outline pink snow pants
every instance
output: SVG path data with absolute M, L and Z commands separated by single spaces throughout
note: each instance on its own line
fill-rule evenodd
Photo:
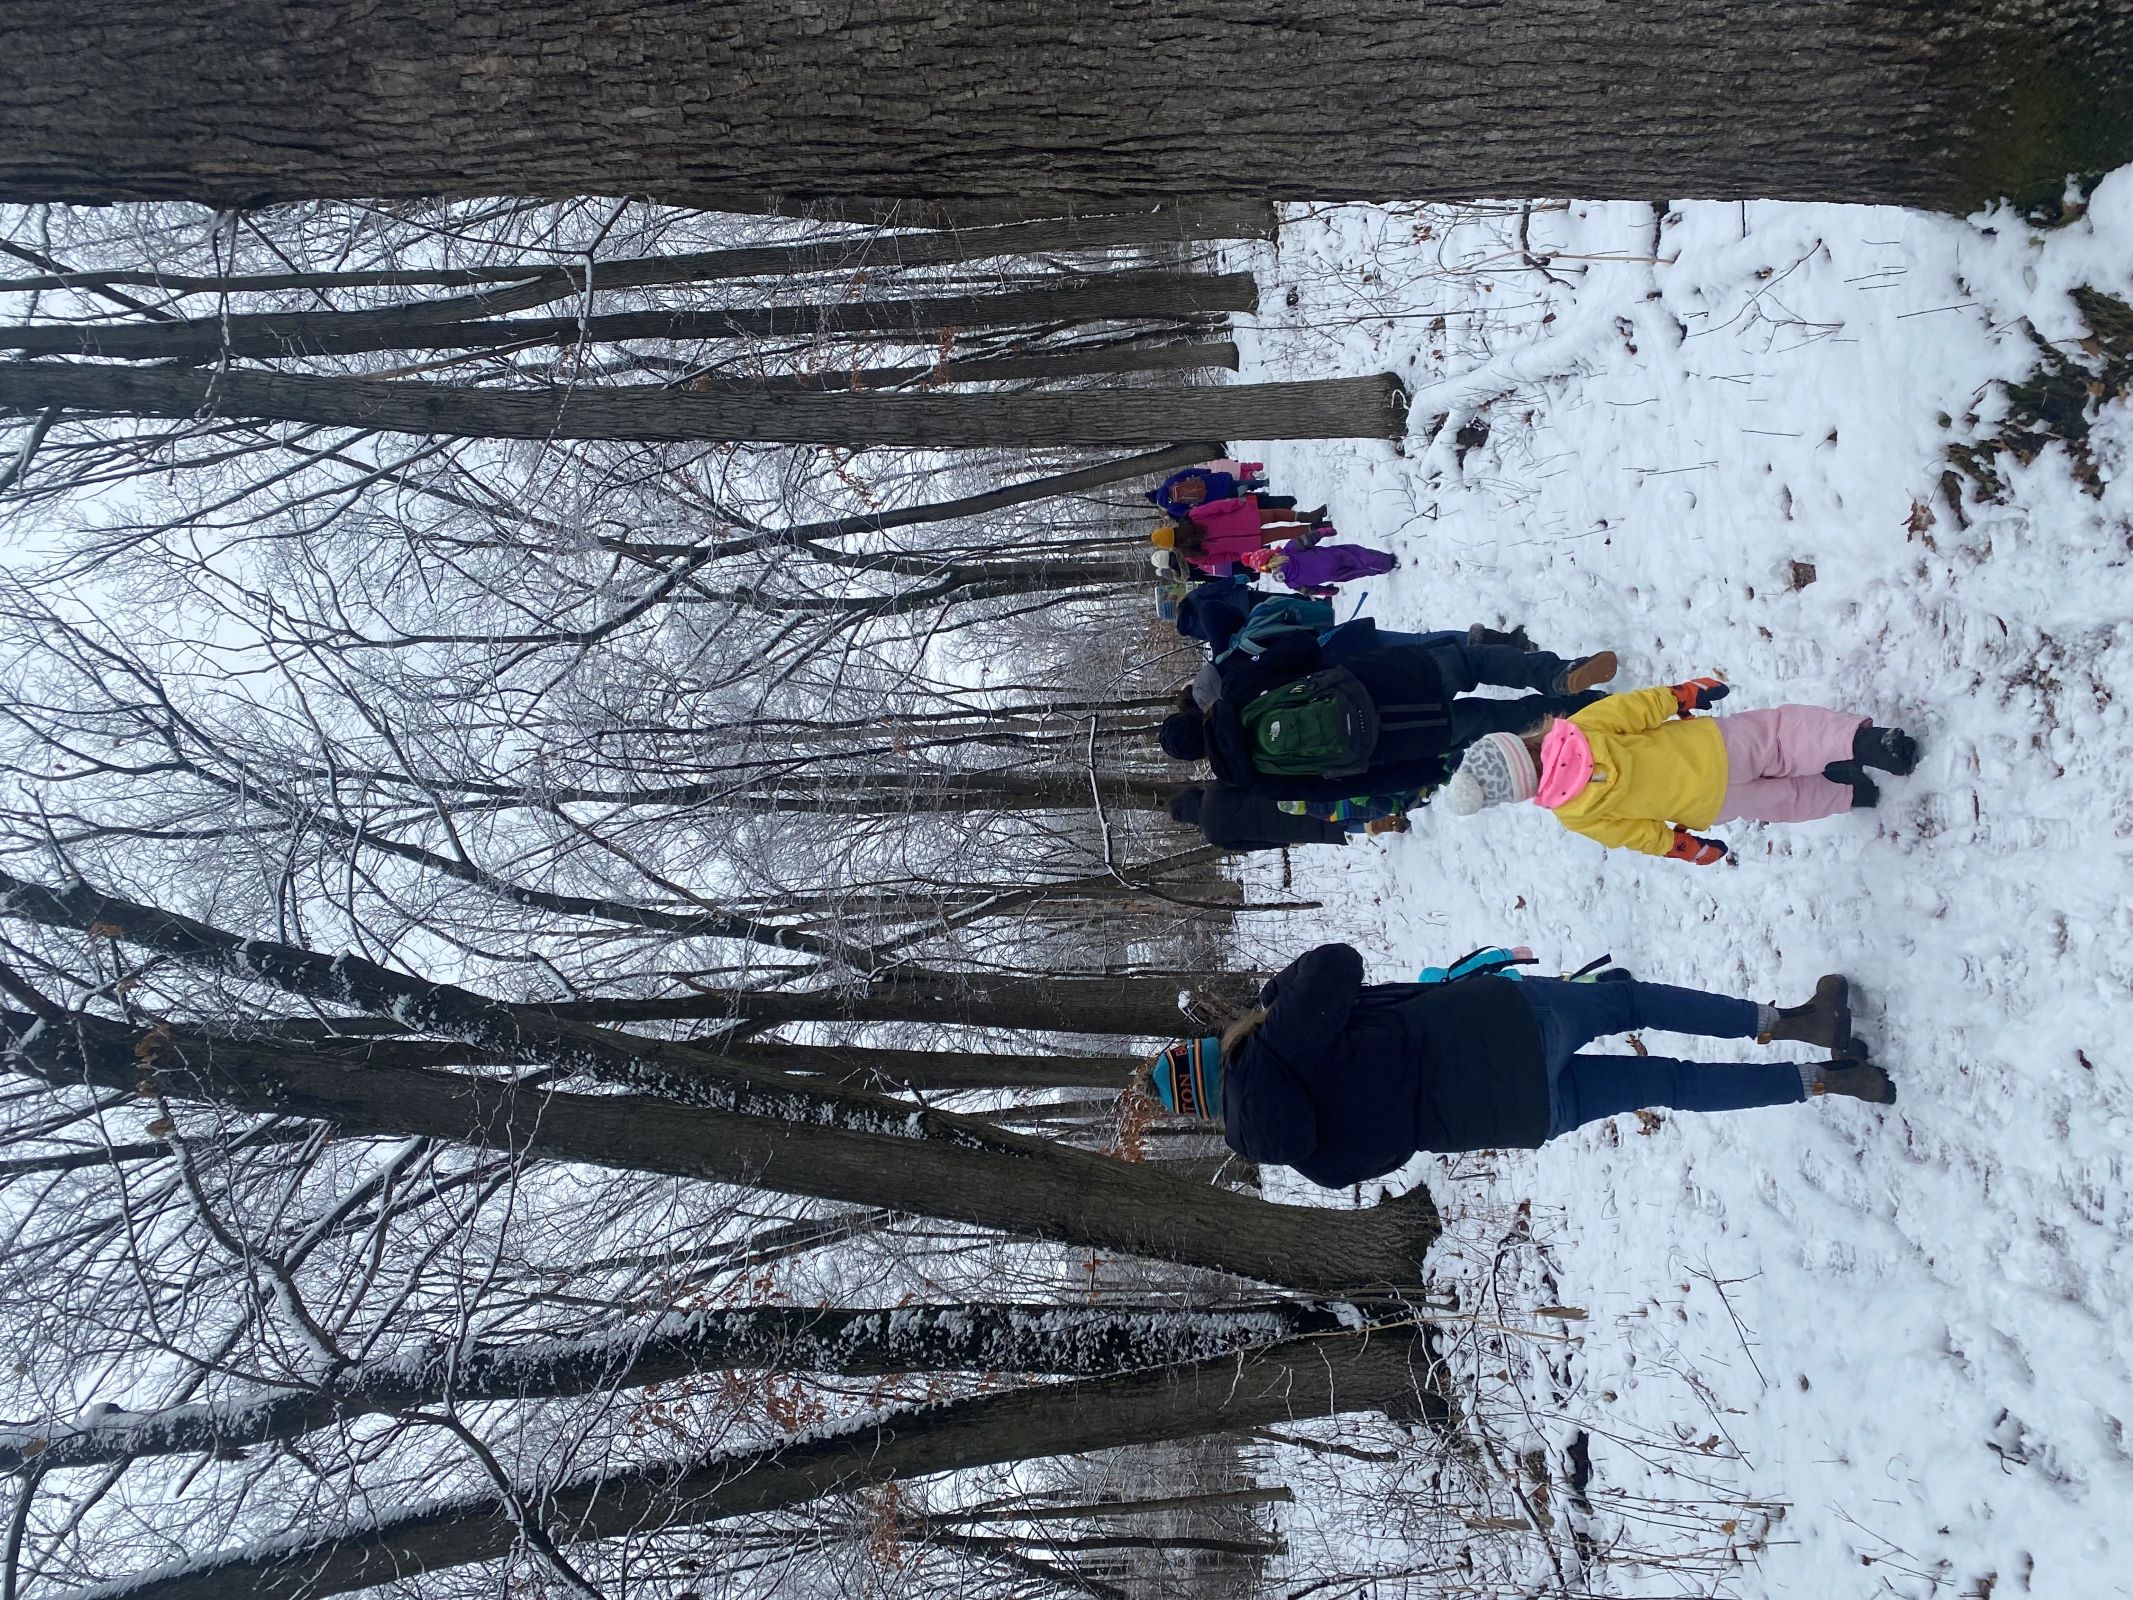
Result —
M 1829 762 L 1849 759 L 1855 731 L 1868 719 L 1858 715 L 1820 707 L 1797 704 L 1739 712 L 1716 719 L 1728 759 L 1728 784 L 1716 824 L 1738 819 L 1789 822 L 1813 820 L 1850 810 L 1854 790 L 1821 775 Z

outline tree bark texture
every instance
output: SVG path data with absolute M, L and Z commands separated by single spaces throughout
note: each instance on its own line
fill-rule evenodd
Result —
M 62 362 L 0 363 L 0 411 L 37 415 L 49 409 L 179 419 L 225 417 L 464 437 L 821 443 L 910 448 L 977 448 L 1094 445 L 1151 446 L 1181 439 L 1399 437 L 1405 432 L 1406 392 L 1392 375 L 1201 388 L 1011 394 L 734 394 L 681 392 L 651 386 L 518 390 L 244 370 L 217 371 Z
M 0 1470 L 76 1468 L 150 1456 L 220 1453 L 295 1438 L 349 1419 L 456 1403 L 553 1399 L 667 1383 L 702 1371 L 747 1368 L 853 1376 L 954 1371 L 1091 1377 L 1208 1358 L 1338 1332 L 1359 1320 L 1352 1305 L 1278 1300 L 1214 1309 L 1151 1305 L 1064 1306 L 958 1302 L 878 1308 L 746 1306 L 677 1314 L 603 1338 L 452 1346 L 440 1341 L 416 1352 L 354 1363 L 326 1375 L 316 1387 L 263 1389 L 256 1395 L 57 1425 L 0 1429 Z
M 432 302 L 380 310 L 242 313 L 177 320 L 30 326 L 0 329 L 0 347 L 31 355 L 88 355 L 133 360 L 209 361 L 223 356 L 259 360 L 388 351 L 506 349 L 648 340 L 684 341 L 833 338 L 862 335 L 930 345 L 945 331 L 968 328 L 1209 317 L 1256 308 L 1257 290 L 1251 273 L 1125 272 L 1000 293 L 693 309 L 664 309 L 547 317 L 488 317 L 471 320 L 439 320 Z
M 10 0 L 0 50 L 0 198 L 20 202 L 185 199 L 223 207 L 316 197 L 632 193 L 680 204 L 717 203 L 737 190 L 809 199 L 1011 202 L 1031 214 L 1220 190 L 1300 200 L 1546 195 L 1857 200 L 1961 209 L 2001 194 L 2050 198 L 2067 171 L 2101 170 L 2133 158 L 2133 9 L 2117 0 L 1665 0 L 1629 7 L 1602 0 L 1198 0 L 1160 8 L 1077 0 L 741 0 L 195 0 Z M 1255 63 L 1276 74 L 1274 93 L 1238 88 Z
M 773 1511 L 884 1481 L 1366 1410 L 1441 1420 L 1445 1409 L 1426 1382 L 1427 1340 L 1411 1328 L 1300 1339 L 1259 1352 L 1103 1378 L 1032 1387 L 918 1408 L 753 1452 L 725 1452 L 667 1464 L 597 1472 L 522 1496 L 565 1543 Z M 301 1600 L 506 1556 L 521 1539 L 510 1507 L 498 1496 L 453 1501 L 263 1549 L 251 1546 L 71 1593 L 67 1600 Z
M 356 1136 L 425 1137 L 553 1160 L 761 1188 L 954 1220 L 1023 1237 L 1174 1262 L 1328 1295 L 1412 1290 L 1439 1222 L 1424 1192 L 1359 1212 L 1280 1206 L 1172 1177 L 1159 1169 L 995 1131 L 979 1145 L 853 1130 L 820 1121 L 741 1115 L 635 1094 L 572 1094 L 521 1089 L 502 1079 L 410 1068 L 354 1067 L 283 1044 L 226 1038 L 164 1025 L 145 1030 L 85 1016 L 53 1023 L 0 1011 L 0 1049 L 15 1068 L 51 1083 L 136 1093 L 143 1085 L 173 1099 L 317 1121 Z

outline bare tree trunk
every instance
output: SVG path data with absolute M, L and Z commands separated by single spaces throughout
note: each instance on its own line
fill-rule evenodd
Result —
M 750 1039 L 730 1047 L 738 1055 L 786 1073 L 826 1076 L 884 1090 L 950 1091 L 996 1089 L 1121 1089 L 1141 1062 L 1139 1057 L 905 1049 L 870 1046 L 795 1045 L 773 1040 Z
M 334 425 L 418 434 L 537 439 L 721 440 L 923 448 L 972 448 L 1162 444 L 1181 439 L 1399 437 L 1405 430 L 1405 392 L 1393 376 L 1199 388 L 984 395 L 823 394 L 742 396 L 672 391 L 650 386 L 527 391 L 259 371 L 26 362 L 0 364 L 0 411 L 40 414 L 49 409 L 187 419 L 213 416 Z
M 1085 811 L 1098 799 L 1107 807 L 1160 811 L 1186 786 L 1183 782 L 1109 772 L 1094 779 L 1071 772 L 943 772 L 938 775 L 829 776 L 806 782 L 732 786 L 716 803 L 759 812 L 832 812 L 879 815 L 911 813 L 1062 810 Z
M 1012 205 L 1019 213 L 1196 194 L 1218 173 L 1259 195 L 1304 200 L 1544 195 L 1758 197 L 1889 202 L 1963 210 L 1999 195 L 2056 197 L 2067 171 L 2102 171 L 2133 158 L 2133 13 L 2119 0 L 1661 0 L 1629 10 L 1591 0 L 1324 0 L 1307 7 L 1190 0 L 1160 12 L 1087 0 L 865 0 L 830 11 L 766 0 L 464 0 L 446 7 L 423 0 L 11 0 L 0 64 L 0 198 L 17 202 L 182 199 L 229 207 L 317 197 L 633 193 L 687 206 L 744 194 Z M 1266 64 L 1279 83 L 1238 115 L 1239 62 Z
M 460 321 L 503 314 L 585 294 L 682 283 L 864 270 L 873 273 L 1024 255 L 1237 238 L 1272 238 L 1278 221 L 1273 207 L 1265 201 L 1212 199 L 1183 206 L 1146 207 L 1127 213 L 976 228 L 939 236 L 869 232 L 810 242 L 579 262 L 534 261 L 490 267 L 389 269 L 206 276 L 139 270 L 65 272 L 5 279 L 7 291 L 124 286 L 152 287 L 170 294 L 241 294 L 296 290 L 439 287 L 475 290 L 472 294 L 379 312 L 382 321 L 416 308 L 427 321 Z
M 915 1137 L 905 1129 L 942 1116 L 905 1105 L 903 1122 L 884 1118 L 877 1133 L 812 1118 L 796 1103 L 792 1119 L 730 1113 L 636 1094 L 570 1094 L 525 1090 L 500 1079 L 347 1062 L 298 1048 L 160 1025 L 146 1031 L 83 1015 L 46 1023 L 21 1013 L 0 1012 L 10 1064 L 51 1083 L 135 1092 L 145 1081 L 160 1095 L 254 1113 L 317 1120 L 348 1134 L 425 1137 L 560 1161 L 743 1185 L 954 1220 L 1015 1235 L 1143 1256 L 1327 1294 L 1411 1289 L 1438 1228 L 1435 1208 L 1422 1192 L 1360 1212 L 1278 1206 L 1176 1179 L 1154 1168 L 987 1128 L 968 1140 Z
M 520 1495 L 561 1542 L 570 1543 L 777 1510 L 882 1481 L 1365 1410 L 1441 1420 L 1445 1409 L 1423 1380 L 1427 1342 L 1412 1329 L 1302 1339 L 1253 1353 L 901 1410 L 879 1419 L 746 1453 L 724 1453 L 656 1466 L 609 1470 Z M 68 1600 L 216 1600 L 240 1593 L 257 1600 L 304 1600 L 505 1556 L 522 1538 L 510 1504 L 498 1496 L 443 1503 L 264 1549 L 249 1546 L 73 1593 Z
M 829 368 L 813 375 L 771 375 L 760 379 L 709 377 L 694 379 L 691 386 L 700 392 L 830 392 L 897 387 L 916 384 L 927 386 L 1014 381 L 1054 381 L 1073 377 L 1238 368 L 1239 352 L 1233 341 L 1197 340 L 1137 341 L 1086 349 L 1036 350 L 1026 355 L 983 356 L 919 366 Z
M 128 360 L 202 362 L 225 356 L 254 360 L 396 351 L 526 348 L 640 340 L 691 341 L 869 336 L 925 344 L 954 329 L 1207 317 L 1255 309 L 1257 290 L 1251 273 L 1199 274 L 1164 270 L 1117 273 L 1008 292 L 904 299 L 850 299 L 818 303 L 629 311 L 576 316 L 441 320 L 434 301 L 385 310 L 245 313 L 177 320 L 31 326 L 0 329 L 0 347 L 32 356 L 87 355 Z
M 429 1347 L 416 1360 L 400 1355 L 344 1366 L 310 1388 L 265 1390 L 254 1396 L 88 1420 L 54 1429 L 0 1428 L 0 1472 L 14 1472 L 33 1462 L 46 1471 L 174 1454 L 214 1454 L 294 1438 L 350 1419 L 440 1405 L 561 1398 L 670 1382 L 702 1371 L 756 1367 L 850 1376 L 957 1371 L 1090 1377 L 1218 1356 L 1354 1328 L 1356 1308 L 1301 1301 L 1266 1301 L 1217 1309 L 1148 1305 L 915 1304 L 886 1308 L 743 1306 L 676 1314 L 598 1338 Z
M 675 997 L 598 999 L 560 1004 L 549 1009 L 558 1017 L 611 1023 L 688 1019 L 728 1019 L 774 1026 L 799 1021 L 927 1022 L 1008 1029 L 1146 1037 L 1175 1034 L 1188 1027 L 1179 1010 L 1179 996 L 1187 989 L 1209 990 L 1234 1003 L 1248 1003 L 1257 983 L 1250 974 L 1213 972 L 1163 977 L 1138 976 L 1092 979 L 947 973 L 894 977 L 853 989 L 834 988 L 798 992 L 719 989 Z

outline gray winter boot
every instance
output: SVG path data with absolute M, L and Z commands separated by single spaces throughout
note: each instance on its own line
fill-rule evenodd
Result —
M 1766 1044 L 1779 1041 L 1798 1042 L 1821 1047 L 1841 1056 L 1852 1043 L 1848 982 L 1842 975 L 1831 974 L 1821 977 L 1809 1002 L 1793 1007 L 1775 1008 L 1773 1018 L 1758 1036 L 1758 1042 Z

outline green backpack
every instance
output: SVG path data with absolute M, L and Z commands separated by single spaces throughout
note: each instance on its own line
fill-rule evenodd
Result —
M 1361 682 L 1345 668 L 1335 667 L 1314 672 L 1247 702 L 1240 713 L 1254 768 L 1267 775 L 1342 777 L 1366 772 L 1380 732 L 1377 710 Z

